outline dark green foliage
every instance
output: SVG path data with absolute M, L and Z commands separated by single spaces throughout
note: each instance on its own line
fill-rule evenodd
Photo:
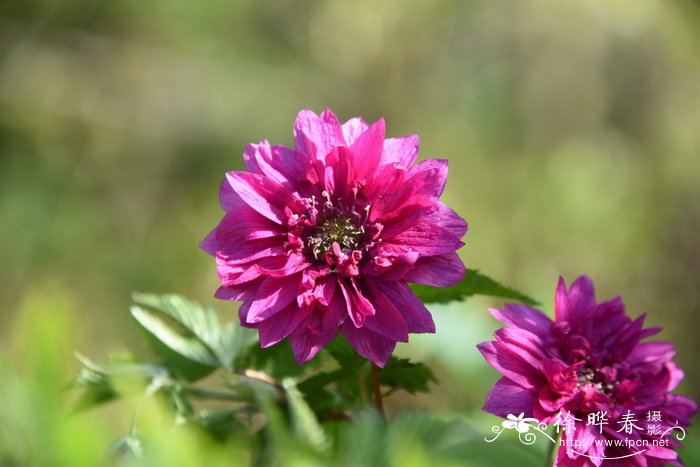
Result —
M 246 430 L 246 426 L 238 417 L 245 408 L 233 408 L 218 410 L 202 410 L 198 415 L 193 418 L 193 421 L 202 427 L 206 431 L 212 435 L 218 441 L 225 441 L 234 433 L 242 433 Z
M 483 295 L 514 300 L 529 305 L 534 306 L 540 303 L 520 292 L 509 287 L 505 286 L 476 270 L 468 270 L 463 279 L 457 284 L 453 286 L 444 288 L 433 287 L 424 285 L 412 284 L 411 287 L 419 298 L 425 303 L 446 303 L 454 301 L 460 301 L 475 295 Z
M 390 388 L 392 392 L 398 389 L 404 390 L 411 394 L 415 394 L 419 392 L 429 392 L 428 386 L 429 382 L 438 383 L 431 369 L 422 363 L 415 363 L 403 358 L 398 358 L 392 356 L 380 374 L 380 381 L 382 385 Z
M 238 339 L 239 328 L 232 323 L 224 326 L 219 325 L 215 312 L 209 307 L 205 307 L 176 295 L 157 295 L 135 294 L 134 301 L 138 304 L 131 307 L 132 316 L 146 334 L 149 344 L 157 355 L 173 374 L 187 381 L 195 381 L 206 376 L 219 367 L 233 371 L 233 363 L 236 356 L 245 343 L 245 339 Z
M 73 386 L 82 389 L 75 408 L 79 410 L 90 408 L 112 400 L 127 392 L 146 386 L 160 386 L 169 380 L 167 369 L 159 365 L 153 365 L 140 362 L 133 355 L 125 353 L 117 354 L 110 354 L 106 362 L 98 364 L 79 354 L 77 356 L 83 366 Z
M 305 367 L 298 365 L 295 361 L 291 346 L 287 340 L 267 348 L 261 348 L 257 339 L 251 339 L 251 343 L 238 356 L 235 361 L 236 366 L 240 368 L 250 368 L 262 371 L 275 378 L 298 375 L 303 371 Z
M 149 363 L 129 354 L 113 355 L 100 365 L 80 356 L 83 367 L 74 385 L 81 390 L 77 403 L 79 409 L 92 407 L 125 395 L 143 393 L 143 397 L 155 394 L 171 408 L 174 423 L 187 425 L 208 434 L 213 441 L 226 444 L 234 441 L 249 450 L 254 463 L 262 465 L 298 458 L 301 463 L 380 465 L 399 459 L 416 449 L 452 460 L 464 454 L 457 446 L 466 429 L 459 421 L 444 422 L 426 415 L 401 416 L 388 425 L 374 409 L 373 401 L 375 389 L 386 396 L 400 390 L 413 394 L 430 391 L 430 383 L 438 383 L 432 370 L 424 364 L 392 356 L 383 369 L 374 369 L 371 363 L 360 356 L 340 334 L 309 363 L 300 366 L 295 362 L 290 345 L 286 341 L 266 349 L 260 348 L 253 331 L 240 328 L 237 323 L 220 324 L 213 310 L 176 295 L 137 295 L 130 313 L 145 334 L 157 362 Z M 479 293 L 513 298 L 533 304 L 531 299 L 472 271 L 463 282 L 441 294 L 436 294 L 432 288 L 417 288 L 427 302 L 460 299 Z M 147 456 L 148 444 L 137 437 L 138 416 L 131 432 L 112 445 L 111 458 Z M 411 439 L 411 449 L 402 447 Z M 472 442 L 468 450 L 479 449 Z M 216 371 L 216 377 L 205 378 Z

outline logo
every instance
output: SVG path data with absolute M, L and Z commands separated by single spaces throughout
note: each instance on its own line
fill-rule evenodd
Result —
M 525 417 L 523 412 L 518 415 L 511 414 L 499 425 L 494 425 L 491 429 L 494 436 L 484 438 L 486 442 L 494 442 L 506 430 L 517 430 L 519 441 L 526 445 L 533 445 L 540 435 L 550 442 L 566 448 L 578 455 L 597 460 L 613 460 L 627 458 L 639 455 L 656 446 L 669 447 L 671 435 L 679 441 L 685 439 L 686 431 L 675 421 L 672 425 L 664 424 L 661 411 L 648 411 L 644 421 L 639 421 L 635 413 L 629 410 L 621 415 L 616 423 L 610 426 L 606 410 L 588 414 L 585 425 L 591 427 L 601 436 L 595 437 L 576 438 L 573 434 L 577 427 L 581 428 L 583 420 L 575 417 L 571 412 L 561 410 L 550 423 L 555 427 L 556 439 L 547 433 L 548 425 L 535 418 Z M 603 452 L 606 447 L 621 447 L 629 449 L 632 453 L 615 457 L 597 456 L 586 454 L 591 447 L 603 447 Z

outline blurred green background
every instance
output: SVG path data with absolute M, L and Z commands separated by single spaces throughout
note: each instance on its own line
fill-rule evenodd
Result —
M 132 291 L 177 292 L 210 303 L 217 281 L 213 260 L 196 246 L 219 220 L 218 187 L 225 171 L 240 169 L 243 145 L 263 139 L 291 146 L 293 119 L 301 108 L 332 108 L 343 121 L 358 114 L 369 120 L 386 117 L 388 136 L 420 133 L 422 156 L 448 158 L 452 167 L 445 200 L 471 223 L 462 255 L 467 264 L 539 299 L 550 313 L 557 276 L 592 275 L 601 298 L 622 295 L 633 317 L 647 311 L 649 324 L 664 326 L 660 339 L 675 341 L 686 379 L 680 390 L 700 400 L 700 240 L 700 3 L 688 1 L 648 0 L 373 1 L 307 0 L 302 1 L 66 0 L 5 0 L 0 3 L 0 344 L 5 366 L 25 385 L 40 384 L 43 376 L 28 377 L 43 360 L 30 357 L 39 315 L 63 338 L 64 353 L 51 352 L 66 384 L 78 368 L 73 350 L 97 357 L 139 342 L 127 312 Z M 433 308 L 439 335 L 418 337 L 398 350 L 434 364 L 442 382 L 431 396 L 393 398 L 389 408 L 421 407 L 479 416 L 485 431 L 498 420 L 479 414 L 479 407 L 497 375 L 484 364 L 474 346 L 499 326 L 485 310 L 499 302 L 480 300 Z M 108 438 L 129 422 L 127 414 L 109 410 L 94 416 Z M 683 456 L 700 466 L 700 441 L 689 440 Z M 214 303 L 221 316 L 236 317 L 233 303 Z

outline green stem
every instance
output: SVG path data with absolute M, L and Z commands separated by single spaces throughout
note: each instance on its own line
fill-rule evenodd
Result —
M 185 391 L 190 395 L 194 397 L 205 399 L 230 400 L 228 401 L 246 401 L 246 399 L 241 397 L 236 394 L 228 392 L 218 391 L 197 387 L 189 386 L 185 387 Z
M 378 412 L 383 418 L 385 417 L 382 397 L 381 390 L 379 373 L 380 369 L 374 364 L 372 364 L 372 383 L 374 395 L 374 400 L 375 406 Z
M 370 400 L 366 378 L 362 363 L 364 361 L 364 357 L 360 356 L 355 350 L 353 353 L 353 358 L 355 365 L 356 372 L 361 399 L 364 405 L 366 406 L 370 404 Z M 359 358 L 359 364 L 358 361 L 358 356 Z
M 360 368 L 357 372 L 358 382 L 360 393 L 361 399 L 364 405 L 370 405 L 370 399 L 367 388 L 367 384 L 364 372 Z
M 552 437 L 554 438 L 555 442 L 550 445 L 547 454 L 545 462 L 545 467 L 550 467 L 554 466 L 554 465 L 558 451 L 559 446 L 562 433 L 560 432 L 555 432 Z
M 269 375 L 263 372 L 257 370 L 247 369 L 237 369 L 233 372 L 240 376 L 248 379 L 254 381 L 259 381 L 270 385 L 275 388 L 279 397 L 282 399 L 286 399 L 286 392 L 282 385 L 275 379 Z

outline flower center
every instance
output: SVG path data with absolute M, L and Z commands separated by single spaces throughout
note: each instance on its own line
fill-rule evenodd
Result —
M 315 258 L 318 259 L 322 258 L 325 253 L 331 251 L 334 243 L 338 243 L 342 250 L 348 250 L 352 251 L 360 249 L 365 233 L 365 227 L 362 225 L 357 225 L 353 220 L 341 215 L 327 219 L 317 226 L 314 233 L 309 236 L 307 240 L 308 247 Z
M 578 388 L 589 384 L 594 386 L 598 392 L 608 395 L 612 395 L 615 388 L 615 382 L 608 382 L 602 373 L 590 367 L 585 367 L 577 371 L 577 377 L 578 379 L 576 387 Z

